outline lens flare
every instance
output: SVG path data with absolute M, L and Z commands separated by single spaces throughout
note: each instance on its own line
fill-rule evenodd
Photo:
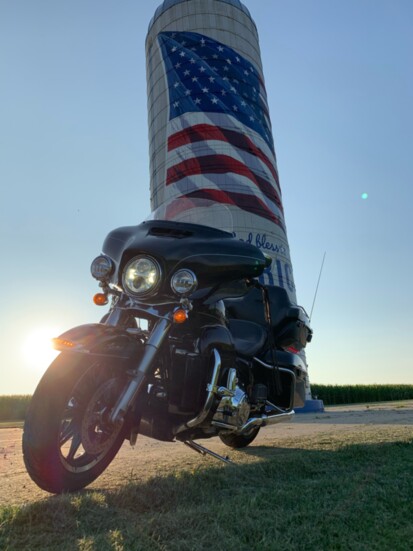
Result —
M 361 198 L 364 200 L 368 199 L 368 193 L 365 192 L 361 194 Z
M 59 329 L 47 327 L 40 327 L 33 330 L 23 339 L 21 350 L 23 360 L 27 369 L 41 373 L 43 373 L 49 365 L 59 353 L 59 352 L 53 349 L 51 339 L 58 336 L 61 332 Z

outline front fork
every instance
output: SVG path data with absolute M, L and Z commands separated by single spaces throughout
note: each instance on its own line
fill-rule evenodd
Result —
M 119 398 L 114 407 L 110 416 L 110 421 L 114 424 L 122 423 L 128 410 L 145 383 L 149 374 L 154 360 L 158 352 L 169 332 L 172 324 L 172 319 L 168 317 L 158 319 L 149 337 L 144 346 L 143 355 L 139 360 L 139 364 L 132 372 L 132 377 L 123 393 Z M 116 308 L 111 314 L 114 319 L 117 315 Z M 111 325 L 113 321 L 110 316 L 106 322 Z

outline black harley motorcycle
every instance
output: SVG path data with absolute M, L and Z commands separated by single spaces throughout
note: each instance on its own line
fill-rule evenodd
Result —
M 103 245 L 103 253 L 92 262 L 91 271 L 102 289 L 94 298 L 97 305 L 111 302 L 109 311 L 100 323 L 83 325 L 69 330 L 54 340 L 54 347 L 61 352 L 44 374 L 33 396 L 26 418 L 23 436 L 23 455 L 28 474 L 42 489 L 56 493 L 81 489 L 98 477 L 112 461 L 125 439 L 133 445 L 139 433 L 163 441 L 181 441 L 200 453 L 207 453 L 226 461 L 194 440 L 217 436 L 231 448 L 242 448 L 251 443 L 263 426 L 291 420 L 295 408 L 304 405 L 306 366 L 299 354 L 313 335 L 305 311 L 290 302 L 284 288 L 263 286 L 257 279 L 271 262 L 256 246 L 236 239 L 231 233 L 201 225 L 171 220 L 150 220 L 137 226 L 123 227 L 110 232 Z

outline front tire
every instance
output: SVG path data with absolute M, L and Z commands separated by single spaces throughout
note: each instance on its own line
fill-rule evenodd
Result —
M 26 417 L 23 435 L 23 457 L 29 475 L 40 488 L 52 493 L 68 492 L 78 490 L 88 485 L 100 475 L 112 461 L 122 444 L 126 434 L 126 425 L 114 426 L 108 422 L 109 414 L 126 382 L 123 370 L 117 369 L 106 360 L 97 360 L 91 357 L 74 353 L 61 353 L 48 369 L 41 380 L 32 398 Z

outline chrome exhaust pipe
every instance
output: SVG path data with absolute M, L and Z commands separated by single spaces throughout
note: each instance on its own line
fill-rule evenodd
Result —
M 261 427 L 265 426 L 272 425 L 284 422 L 291 422 L 295 414 L 293 410 L 289 412 L 266 416 L 265 414 L 260 417 L 254 418 L 249 419 L 246 424 L 235 432 L 237 434 L 246 434 L 252 429 L 257 427 Z

